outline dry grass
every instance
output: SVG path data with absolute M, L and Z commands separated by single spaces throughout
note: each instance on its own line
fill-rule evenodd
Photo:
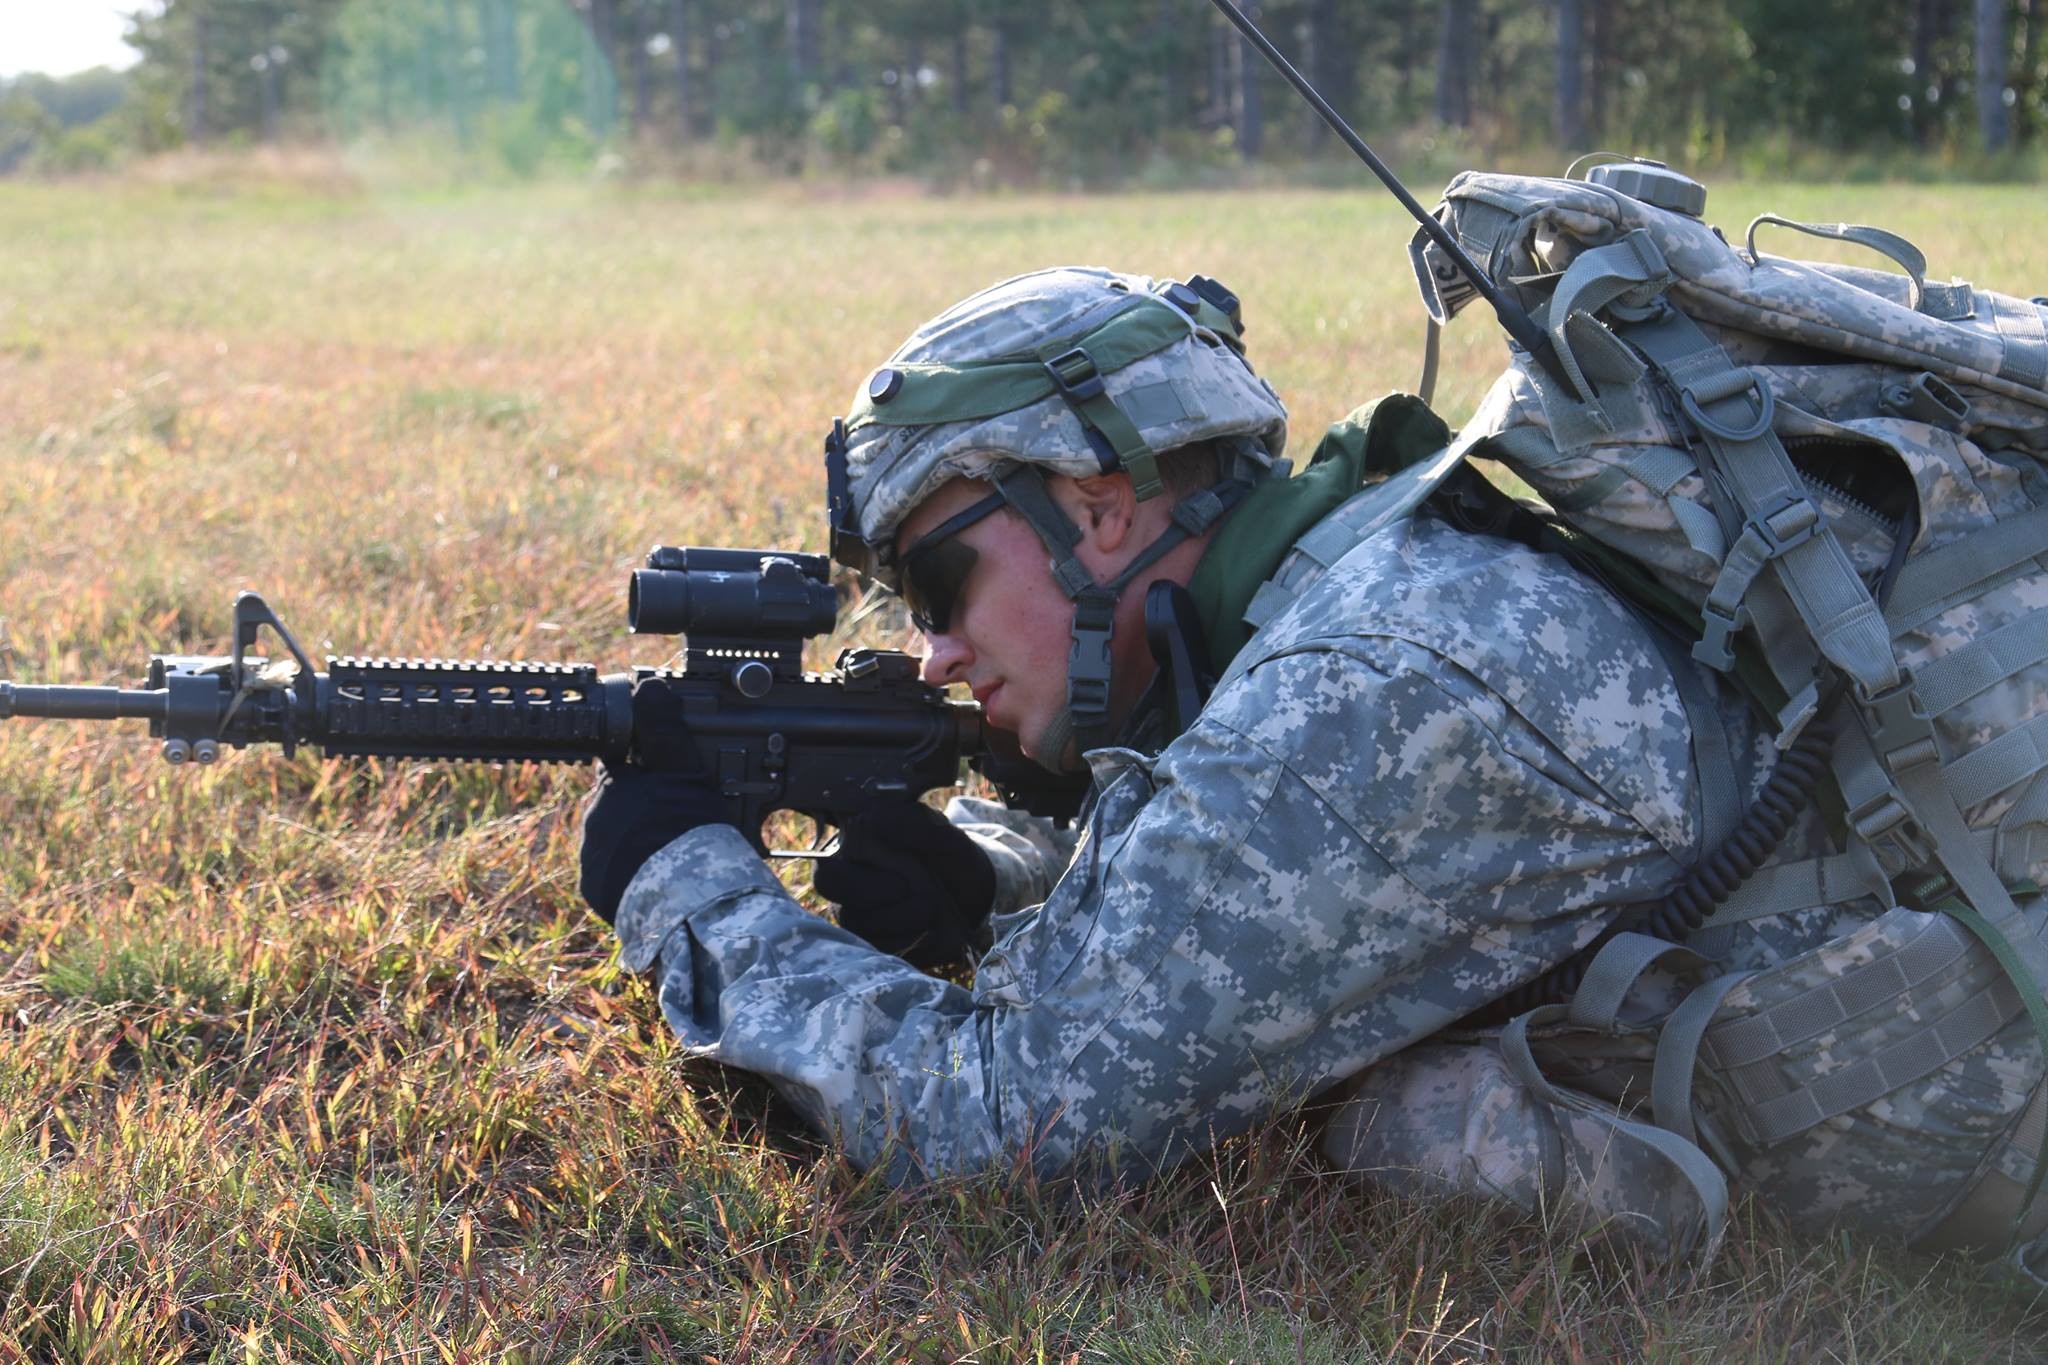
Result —
M 1486 1358 L 2038 1359 L 2048 1324 L 1967 1268 L 1862 1245 L 1804 1246 L 1748 1224 L 1698 1282 L 1581 1249 L 1573 1231 L 1367 1196 L 1317 1168 L 1302 1121 L 1288 1120 L 1149 1187 L 1104 1190 L 1006 1175 L 903 1194 L 880 1188 L 804 1138 L 758 1084 L 679 1059 L 643 984 L 620 974 L 572 888 L 579 771 L 353 767 L 249 753 L 206 772 L 170 772 L 129 729 L 9 724 L 0 743 L 0 1360 L 1456 1360 Z M 1246 295 L 1253 353 L 1311 431 L 1358 400 L 1411 381 L 1417 326 L 1394 208 L 1367 194 L 962 201 L 553 189 L 379 198 L 293 181 L 0 188 L 0 677 L 102 681 L 133 678 L 152 649 L 221 649 L 231 591 L 260 587 L 311 648 L 656 662 L 662 646 L 623 635 L 622 571 L 653 540 L 822 545 L 817 440 L 855 383 L 922 316 L 1005 273 L 1072 259 L 1223 277 Z M 2030 294 L 2048 279 L 2028 191 L 1744 189 L 1719 192 L 1724 223 L 1758 208 L 1884 222 L 1920 239 L 1936 264 Z M 1499 353 L 1477 319 L 1451 333 L 1442 406 L 1469 411 Z

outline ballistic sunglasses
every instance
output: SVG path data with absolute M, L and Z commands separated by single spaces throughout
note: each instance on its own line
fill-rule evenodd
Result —
M 976 550 L 954 539 L 959 533 L 990 516 L 1005 505 L 1004 495 L 997 491 L 976 502 L 921 537 L 906 550 L 900 562 L 901 593 L 916 627 L 927 636 L 946 633 L 961 593 L 978 557 Z

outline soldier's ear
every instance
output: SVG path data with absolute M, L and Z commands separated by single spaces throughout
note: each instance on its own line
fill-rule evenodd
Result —
M 1133 530 L 1138 505 L 1132 481 L 1126 474 L 1120 472 L 1079 478 L 1063 478 L 1056 481 L 1052 490 L 1068 515 L 1099 551 L 1112 552 L 1120 549 Z

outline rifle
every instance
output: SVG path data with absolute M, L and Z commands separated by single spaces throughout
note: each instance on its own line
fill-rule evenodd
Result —
M 169 763 L 211 765 L 227 747 L 316 745 L 328 756 L 500 762 L 650 762 L 649 753 L 692 758 L 729 804 L 733 823 L 766 855 L 761 826 L 770 813 L 788 809 L 835 828 L 857 813 L 961 782 L 963 762 L 990 778 L 1018 808 L 1071 817 L 1082 789 L 1023 760 L 1005 733 L 984 726 L 978 704 L 950 699 L 920 679 L 918 660 L 899 650 L 851 648 L 825 673 L 801 668 L 802 641 L 832 629 L 839 610 L 827 556 L 772 550 L 657 546 L 629 581 L 627 617 L 631 632 L 686 637 L 681 668 L 600 675 L 592 664 L 330 656 L 319 672 L 265 599 L 247 590 L 234 598 L 231 655 L 153 655 L 144 687 L 42 686 L 0 680 L 0 718 L 144 719 Z M 633 692 L 656 679 L 681 697 L 688 743 L 680 746 L 635 732 Z M 267 627 L 289 656 L 275 661 L 251 652 Z

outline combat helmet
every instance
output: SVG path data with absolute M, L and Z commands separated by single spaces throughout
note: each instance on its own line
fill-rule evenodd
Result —
M 1071 736 L 1085 749 L 1108 743 L 1110 641 L 1115 605 L 1124 587 L 1175 545 L 1212 527 L 1259 481 L 1278 470 L 1286 436 L 1286 408 L 1244 358 L 1242 313 L 1236 296 L 1205 276 L 1175 283 L 1097 268 L 1061 267 L 1015 277 L 974 295 L 919 328 L 868 380 L 826 443 L 833 557 L 892 588 L 899 586 L 894 540 L 912 509 L 956 476 L 988 481 L 993 491 L 939 531 L 1006 505 L 1030 524 L 1050 552 L 1054 579 L 1075 607 L 1066 710 L 1040 740 L 1040 752 L 1058 756 Z M 1201 441 L 1220 452 L 1218 483 L 1185 496 L 1174 506 L 1171 526 L 1108 583 L 1098 584 L 1072 551 L 1081 533 L 1048 493 L 1045 476 L 1127 472 L 1141 501 L 1163 493 L 1159 456 Z

